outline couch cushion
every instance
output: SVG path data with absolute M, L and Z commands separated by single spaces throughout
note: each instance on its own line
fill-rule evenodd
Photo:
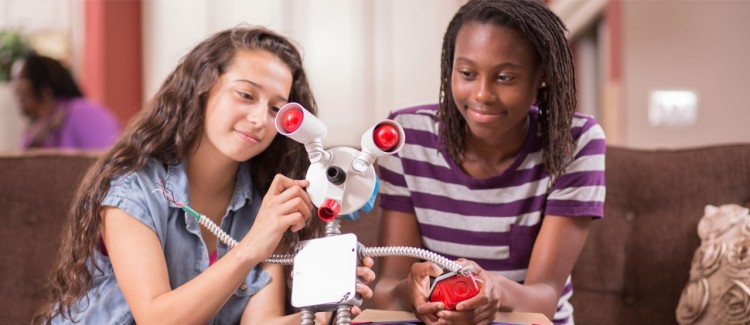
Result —
M 674 312 L 683 287 L 687 281 L 693 252 L 701 244 L 695 230 L 706 204 L 719 205 L 730 203 L 750 205 L 750 144 L 742 144 L 673 150 L 637 150 L 608 146 L 605 171 L 607 190 L 604 219 L 594 222 L 587 242 L 573 272 L 574 294 L 571 300 L 575 308 L 576 324 L 672 324 L 676 323 Z
M 0 226 L 0 247 L 4 248 L 0 255 L 0 304 L 0 324 L 27 324 L 41 301 L 43 284 L 56 255 L 59 244 L 59 239 L 68 206 L 79 180 L 87 169 L 96 160 L 96 153 L 90 152 L 44 150 L 40 151 L 16 154 L 5 154 L 0 156 L 0 204 L 2 211 L 2 226 Z

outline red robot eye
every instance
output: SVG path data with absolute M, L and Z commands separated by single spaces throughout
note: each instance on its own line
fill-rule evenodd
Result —
M 377 126 L 373 133 L 373 139 L 376 146 L 380 149 L 384 151 L 388 151 L 394 148 L 398 144 L 399 140 L 399 134 L 397 130 L 393 125 L 387 124 L 382 124 Z
M 297 130 L 302 124 L 304 115 L 302 111 L 298 109 L 290 109 L 284 113 L 284 115 L 282 118 L 282 126 L 285 131 L 291 133 Z

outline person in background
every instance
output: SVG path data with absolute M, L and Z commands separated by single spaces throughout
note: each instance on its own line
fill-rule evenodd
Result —
M 458 304 L 455 310 L 446 310 L 443 302 L 428 302 L 429 276 L 437 277 L 442 271 L 434 264 L 404 257 L 386 257 L 382 259 L 374 298 L 377 308 L 410 310 L 427 324 L 490 324 L 498 310 L 542 313 L 557 324 L 573 324 L 573 309 L 569 302 L 573 290 L 570 275 L 587 237 L 591 221 L 602 217 L 605 194 L 604 168 L 605 135 L 593 117 L 575 113 L 576 102 L 574 65 L 561 20 L 540 1 L 518 0 L 470 0 L 460 8 L 449 24 L 443 40 L 439 103 L 402 109 L 390 115 L 405 128 L 405 145 L 397 154 L 379 158 L 381 222 L 380 244 L 384 246 L 407 246 L 424 247 L 472 268 L 480 288 L 479 294 Z
M 50 298 L 33 323 L 136 324 L 300 324 L 301 314 L 285 314 L 288 271 L 281 265 L 262 263 L 274 253 L 290 254 L 299 240 L 312 238 L 322 234 L 323 222 L 311 217 L 313 206 L 304 189 L 310 184 L 304 178 L 309 162 L 304 145 L 277 133 L 274 119 L 281 106 L 291 101 L 300 103 L 314 114 L 317 109 L 299 52 L 287 38 L 263 28 L 238 27 L 219 32 L 207 38 L 189 52 L 166 79 L 152 101 L 89 171 L 78 189 L 68 217 L 50 284 Z M 207 228 L 201 225 L 182 209 L 186 205 L 204 215 L 239 243 L 232 249 Z M 364 298 L 370 298 L 373 291 L 366 285 L 374 279 L 371 258 L 365 258 L 357 273 L 363 281 L 356 290 Z M 331 313 L 316 313 L 317 323 L 327 322 Z
M 23 115 L 30 120 L 22 138 L 22 148 L 67 148 L 90 149 L 106 149 L 115 141 L 120 132 L 120 123 L 110 110 L 85 98 L 70 72 L 57 60 L 34 53 L 30 53 L 15 63 L 13 77 L 14 89 Z

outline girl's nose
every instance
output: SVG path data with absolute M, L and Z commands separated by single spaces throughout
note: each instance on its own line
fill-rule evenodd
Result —
M 254 105 L 250 107 L 250 108 L 246 116 L 247 120 L 256 125 L 263 125 L 266 121 L 267 110 L 264 105 Z
M 475 84 L 474 93 L 475 100 L 480 103 L 486 103 L 496 101 L 497 97 L 492 86 L 493 80 L 487 80 L 490 78 L 479 78 Z

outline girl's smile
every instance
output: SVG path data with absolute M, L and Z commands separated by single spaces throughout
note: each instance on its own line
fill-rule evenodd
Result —
M 244 132 L 236 130 L 235 129 L 235 134 L 241 139 L 246 142 L 250 144 L 256 144 L 260 141 L 259 137 L 255 136 L 248 132 Z

